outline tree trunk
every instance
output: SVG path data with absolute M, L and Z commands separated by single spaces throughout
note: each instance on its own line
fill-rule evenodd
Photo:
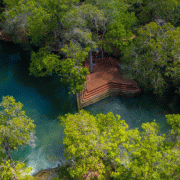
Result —
M 58 35 L 60 43 L 59 42 L 59 46 L 61 42 L 62 44 L 63 48 L 64 46 L 64 45 L 63 41 L 61 37 L 61 22 L 59 21 L 59 17 L 57 15 L 58 27 Z M 57 9 L 59 13 L 59 0 L 58 0 Z
M 103 34 L 101 40 L 102 44 L 103 42 L 104 35 L 106 31 L 105 22 L 104 23 L 104 29 Z M 102 60 L 103 58 L 103 48 L 101 43 L 102 55 Z
M 10 148 L 8 143 L 7 142 L 7 138 L 4 139 L 6 140 L 4 144 L 5 145 L 5 149 L 8 157 L 11 161 L 12 163 L 13 161 L 13 160 L 10 153 Z
M 61 37 L 61 23 L 58 19 L 58 33 L 59 39 L 62 44 L 63 48 L 64 46 L 64 45 L 63 41 Z
M 89 55 L 90 67 L 90 73 L 93 73 L 93 67 L 92 54 L 92 50 L 89 51 Z
M 103 58 L 103 47 L 102 49 L 102 60 Z

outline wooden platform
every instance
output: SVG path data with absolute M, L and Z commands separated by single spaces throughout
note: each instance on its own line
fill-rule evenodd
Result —
M 107 56 L 106 56 L 102 59 L 101 55 L 99 54 L 93 54 L 93 60 L 95 60 L 94 71 L 94 72 L 88 75 L 87 75 L 86 79 L 87 83 L 86 87 L 83 91 L 78 94 L 77 93 L 77 98 L 78 108 L 82 108 L 99 101 L 111 95 L 122 94 L 134 95 L 140 92 L 140 88 L 138 87 L 136 82 L 132 80 L 124 79 L 122 76 L 121 70 L 119 65 L 119 61 L 115 58 Z M 84 66 L 90 69 L 89 59 L 87 58 L 85 61 Z

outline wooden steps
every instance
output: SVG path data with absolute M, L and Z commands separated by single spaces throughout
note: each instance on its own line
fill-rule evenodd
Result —
M 82 99 L 85 100 L 92 97 L 93 96 L 101 93 L 106 90 L 110 90 L 123 91 L 123 90 L 125 91 L 129 90 L 133 91 L 137 89 L 137 88 L 131 85 L 122 84 L 110 82 L 97 88 L 93 90 L 89 91 L 85 90 L 82 95 Z
M 138 87 L 131 84 L 123 84 L 111 82 L 108 83 L 90 91 L 86 91 L 88 90 L 86 89 L 80 93 L 77 99 L 79 101 L 78 104 L 78 105 L 80 109 L 87 106 L 99 101 L 111 95 L 122 94 L 126 94 L 133 95 L 140 92 L 140 89 Z
M 92 53 L 95 64 L 93 69 L 93 73 L 91 73 L 87 75 L 86 80 L 87 84 L 85 89 L 81 92 L 77 94 L 77 98 L 78 108 L 82 108 L 97 102 L 109 96 L 114 95 L 121 94 L 130 95 L 134 95 L 140 92 L 141 91 L 136 82 L 132 80 L 123 78 L 123 73 L 121 72 L 121 68 L 119 64 L 119 60 L 113 57 L 107 55 L 102 59 L 100 55 L 96 53 Z M 84 63 L 83 66 L 87 68 L 90 68 L 89 58 L 86 58 Z

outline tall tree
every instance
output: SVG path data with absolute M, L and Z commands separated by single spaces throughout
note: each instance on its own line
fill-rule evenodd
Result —
M 166 114 L 167 122 L 172 128 L 171 132 L 169 136 L 170 139 L 168 140 L 174 145 L 172 146 L 177 146 L 179 149 L 180 145 L 180 116 L 177 114 L 168 114 L 167 116 Z
M 7 97 L 3 97 L 3 100 L 0 104 L 1 109 L 0 114 L 0 137 L 1 135 L 0 142 L 0 152 L 7 155 L 6 158 L 1 160 L 1 164 L 0 169 L 3 171 L 0 171 L 0 175 L 6 179 L 14 178 L 15 179 L 21 179 L 21 170 L 25 172 L 31 170 L 31 168 L 26 169 L 25 164 L 17 162 L 14 162 L 11 155 L 11 151 L 13 150 L 17 150 L 17 148 L 21 145 L 26 145 L 31 143 L 32 138 L 35 138 L 34 134 L 34 130 L 35 126 L 32 120 L 25 115 L 25 111 L 22 110 L 23 105 L 20 102 L 16 103 L 14 98 L 11 96 L 5 96 Z M 22 178 L 26 179 L 30 177 L 28 176 L 24 176 L 26 177 L 22 177 Z
M 99 9 L 99 10 L 103 11 L 104 15 L 103 27 L 100 29 L 101 35 L 100 43 L 102 47 L 106 52 L 111 53 L 112 53 L 117 56 L 122 55 L 122 49 L 128 45 L 132 41 L 131 37 L 133 36 L 131 31 L 133 26 L 136 24 L 136 18 L 134 14 L 134 12 L 130 13 L 126 10 L 128 10 L 128 5 L 123 2 L 125 1 L 114 0 L 110 1 L 106 0 L 88 0 L 86 1 Z
M 61 56 L 51 54 L 50 51 L 51 50 L 50 46 L 53 41 L 53 36 L 55 35 L 50 32 L 57 32 L 58 42 L 63 44 L 63 40 L 64 36 L 62 29 L 62 21 L 65 14 L 73 5 L 73 4 L 79 0 L 67 1 L 53 0 L 41 1 L 43 0 L 36 1 L 32 0 L 28 1 L 20 1 L 16 3 L 14 1 L 14 5 L 18 3 L 21 4 L 21 8 L 17 10 L 12 5 L 12 3 L 7 0 L 7 3 L 9 3 L 9 14 L 16 18 L 19 13 L 29 14 L 26 18 L 27 26 L 26 33 L 31 39 L 31 44 L 41 46 L 38 52 L 32 52 L 31 54 L 30 75 L 41 76 L 52 75 L 54 72 L 59 74 L 61 76 L 61 80 L 71 86 L 71 90 L 74 92 L 79 92 L 84 87 L 85 77 L 86 73 L 87 75 L 87 70 L 83 69 L 81 63 L 77 57 L 77 56 L 70 59 L 66 59 L 63 63 L 59 58 Z M 85 38 L 81 41 L 84 43 L 85 42 L 88 48 L 92 43 L 91 36 L 88 32 L 78 31 L 74 30 L 78 33 L 74 33 L 76 37 Z M 59 46 L 58 52 L 64 46 Z M 14 8 L 18 13 L 13 14 Z M 65 53 L 68 46 L 67 45 L 63 52 Z M 81 47 L 80 51 L 81 53 L 83 49 Z M 78 57 L 82 59 L 85 56 Z M 67 41 L 69 40 L 66 35 Z M 77 70 L 77 73 L 74 71 Z
M 89 48 L 83 48 L 76 42 L 70 41 L 70 45 L 65 45 L 64 49 L 63 47 L 62 50 L 63 52 L 67 54 L 67 59 L 62 60 L 61 63 L 61 67 L 59 72 L 58 73 L 61 78 L 61 81 L 65 83 L 70 86 L 70 91 L 73 93 L 78 93 L 84 89 L 85 88 L 86 80 L 86 76 L 89 72 L 88 69 L 83 67 L 83 63 L 88 54 L 89 50 Z
M 58 74 L 60 78 L 61 82 L 62 82 L 70 86 L 70 92 L 74 93 L 78 93 L 84 89 L 86 81 L 86 76 L 89 72 L 88 73 L 88 69 L 83 67 L 82 64 L 88 54 L 89 48 L 83 48 L 76 42 L 71 41 L 69 45 L 65 45 L 61 50 L 62 52 L 66 54 L 67 58 L 65 59 L 60 59 L 60 56 L 47 52 L 49 51 L 47 46 L 43 48 L 39 48 L 41 49 L 37 52 L 38 53 L 32 52 L 31 57 L 31 62 L 29 70 L 30 70 L 30 75 L 33 75 L 37 77 L 42 77 L 46 76 L 51 75 L 54 73 Z
M 66 158 L 72 161 L 73 163 L 71 168 L 69 168 L 69 172 L 72 177 L 80 179 L 83 177 L 88 177 L 91 172 L 97 177 L 104 180 L 106 172 L 112 170 L 112 164 L 110 160 L 114 161 L 118 155 L 118 150 L 117 148 L 119 144 L 125 142 L 127 139 L 127 135 L 126 131 L 128 127 L 123 120 L 120 120 L 120 116 L 114 117 L 112 113 L 109 113 L 106 115 L 99 114 L 97 118 L 83 110 L 74 115 L 68 114 L 64 117 L 60 117 L 63 126 L 65 127 L 64 132 L 65 136 L 63 142 L 65 145 L 65 154 Z M 111 124 L 111 127 L 108 125 Z
M 51 75 L 56 72 L 60 69 L 60 56 L 53 54 L 49 52 L 48 46 L 44 46 L 46 47 L 41 47 L 37 53 L 36 54 L 33 50 L 31 53 L 31 61 L 29 71 L 30 71 L 30 75 L 33 75 L 37 77 L 43 77 L 49 75 Z
M 172 87 L 176 88 L 176 92 L 179 93 L 179 74 L 180 64 L 179 60 L 180 52 L 180 27 L 175 28 L 169 23 L 165 23 L 160 25 L 154 22 L 152 22 L 147 25 L 138 29 L 136 39 L 132 45 L 127 48 L 124 52 L 123 62 L 125 66 L 126 72 L 130 74 L 130 76 L 138 81 L 142 85 L 145 90 L 153 90 L 156 94 L 163 95 L 164 93 L 169 91 Z
M 140 24 L 144 25 L 153 21 L 154 21 L 159 18 L 163 19 L 167 22 L 169 22 L 175 26 L 176 27 L 180 25 L 180 19 L 179 21 L 180 14 L 180 10 L 179 12 L 180 6 L 180 1 L 178 0 L 153 0 L 155 1 L 147 0 L 126 0 L 125 2 L 129 5 L 130 5 L 128 9 L 129 11 L 134 12 L 135 12 L 137 19 L 138 17 L 139 24 Z
M 99 32 L 102 28 L 103 26 L 104 16 L 103 12 L 96 7 L 95 7 L 90 4 L 83 4 L 79 6 L 75 6 L 71 11 L 68 11 L 64 17 L 63 21 L 63 25 L 66 30 L 65 35 L 66 39 L 71 40 L 77 41 L 82 47 L 83 48 L 90 47 L 89 53 L 90 65 L 90 70 L 91 74 L 93 71 L 92 54 L 92 50 L 98 46 L 99 38 Z

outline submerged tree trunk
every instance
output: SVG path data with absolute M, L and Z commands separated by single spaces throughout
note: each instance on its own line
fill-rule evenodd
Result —
M 93 73 L 93 67 L 92 54 L 92 48 L 89 52 L 89 56 L 90 66 L 90 73 Z

